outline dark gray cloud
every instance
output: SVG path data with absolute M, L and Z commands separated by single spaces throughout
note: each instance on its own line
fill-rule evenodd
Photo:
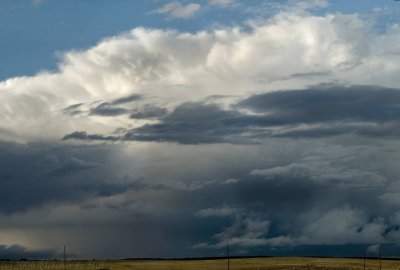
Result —
M 290 75 L 290 78 L 298 78 L 309 77 L 326 76 L 331 74 L 331 72 L 326 71 L 322 71 L 320 72 L 311 72 L 297 73 Z
M 253 143 L 263 138 L 274 137 L 310 137 L 317 138 L 347 134 L 356 134 L 365 136 L 386 137 L 398 137 L 400 132 L 398 123 L 400 115 L 400 90 L 370 86 L 352 86 L 320 85 L 309 89 L 280 91 L 253 96 L 239 102 L 230 109 L 224 109 L 215 104 L 198 103 L 183 103 L 167 115 L 162 117 L 166 112 L 163 108 L 151 107 L 132 114 L 130 118 L 145 118 L 160 117 L 159 123 L 145 125 L 128 131 L 124 136 L 120 136 L 119 140 L 148 141 L 170 141 L 185 144 L 214 143 L 226 142 L 235 143 Z M 114 140 L 116 138 L 97 134 L 80 136 L 70 134 L 63 138 L 67 139 L 71 138 L 89 140 Z M 249 110 L 253 114 L 242 112 L 243 109 Z
M 110 102 L 103 102 L 90 109 L 90 115 L 109 116 L 116 116 L 126 114 L 130 113 L 130 109 L 124 107 L 120 107 L 120 105 L 124 105 L 128 103 L 130 103 L 141 100 L 143 96 L 135 94 L 129 96 L 123 97 L 113 100 Z
M 40 259 L 59 258 L 59 256 L 55 251 L 49 250 L 29 250 L 26 248 L 20 245 L 9 245 L 11 246 L 4 245 L 0 245 L 0 259 L 16 260 L 25 259 Z M 5 267 L 9 266 L 11 270 L 14 267 L 8 263 L 3 261 L 2 263 L 0 260 L 0 267 Z
M 91 115 L 108 116 L 116 116 L 126 114 L 128 113 L 128 110 L 124 108 L 116 106 L 107 102 L 104 102 L 90 109 L 90 113 Z
M 350 245 L 393 244 L 400 240 L 400 213 L 398 172 L 399 144 L 386 138 L 398 136 L 399 90 L 377 87 L 324 85 L 307 89 L 274 92 L 248 97 L 228 107 L 222 107 L 209 99 L 203 102 L 185 102 L 170 111 L 151 105 L 130 109 L 131 118 L 157 120 L 136 128 L 122 127 L 109 135 L 95 134 L 79 131 L 66 135 L 61 142 L 53 145 L 0 143 L 0 217 L 4 231 L 10 228 L 22 230 L 41 229 L 44 243 L 51 243 L 49 234 L 54 231 L 81 255 L 106 257 L 175 256 L 196 256 L 217 255 L 228 242 L 234 250 L 251 254 L 268 251 L 277 254 L 288 254 L 294 250 L 300 253 L 322 245 L 343 245 L 343 250 L 354 251 Z M 83 144 L 92 141 L 146 141 L 146 144 L 137 143 Z M 115 239 L 121 239 L 117 248 L 100 248 L 111 246 Z M 66 141 L 71 139 L 84 141 L 76 146 Z M 55 215 L 52 211 L 63 214 L 67 221 Z M 77 104 L 70 109 L 79 109 L 84 105 Z M 172 144 L 150 142 L 177 142 Z M 80 248 L 83 241 L 87 249 Z
M 121 115 L 130 113 L 131 109 L 124 107 L 127 103 L 128 104 L 132 103 L 136 101 L 140 101 L 143 97 L 137 94 L 134 94 L 129 96 L 123 97 L 109 101 L 94 102 L 90 104 L 80 103 L 74 104 L 67 107 L 63 109 L 64 113 L 72 116 L 77 115 L 85 115 L 83 114 L 102 116 L 108 117 Z
M 313 87 L 309 89 L 284 91 L 280 91 L 253 96 L 239 103 L 238 106 L 250 109 L 259 113 L 264 113 L 268 115 L 268 119 L 277 121 L 275 123 L 281 125 L 292 124 L 305 124 L 335 122 L 339 121 L 376 122 L 380 123 L 393 121 L 397 121 L 400 113 L 400 89 L 394 89 L 384 88 L 377 86 L 352 86 L 348 87 L 332 85 L 322 85 Z
M 122 104 L 129 103 L 140 100 L 143 98 L 142 96 L 137 94 L 135 94 L 128 96 L 119 98 L 112 101 L 111 104 L 114 105 L 118 105 Z
M 77 158 L 71 157 L 69 157 L 64 160 L 58 163 L 60 163 L 58 166 L 51 170 L 51 173 L 59 174 L 64 175 L 82 170 L 89 170 L 98 166 L 100 166 L 101 165 L 93 162 L 91 162 L 85 161 Z
M 159 141 L 157 142 L 170 141 L 185 144 L 216 143 L 227 142 L 249 143 L 251 141 L 241 137 L 239 135 L 246 132 L 249 127 L 264 125 L 267 120 L 262 117 L 256 116 L 249 116 L 233 110 L 224 110 L 213 104 L 206 104 L 199 102 L 195 103 L 185 103 L 179 106 L 172 112 L 159 120 L 162 122 L 155 124 L 148 124 L 134 129 L 128 130 L 125 135 L 118 137 L 122 141 Z M 95 134 L 87 134 L 82 131 L 66 134 L 63 139 L 94 140 L 115 140 L 115 136 L 106 136 Z M 149 115 L 139 113 L 132 116 L 145 116 L 149 117 Z
M 99 140 L 104 141 L 102 140 L 109 141 L 114 141 L 119 140 L 119 137 L 115 136 L 106 136 L 95 134 L 88 134 L 87 132 L 83 131 L 78 131 L 70 134 L 65 135 L 62 139 L 63 140 L 69 140 L 71 139 L 88 141 L 93 140 Z
M 65 241 L 74 253 L 86 257 L 196 256 L 219 255 L 225 243 L 230 243 L 234 252 L 245 252 L 265 255 L 269 247 L 278 248 L 282 254 L 291 250 L 293 246 L 317 246 L 321 244 L 347 244 L 376 242 L 377 237 L 382 237 L 384 243 L 395 243 L 399 220 L 395 218 L 393 205 L 388 206 L 381 196 L 387 192 L 387 185 L 362 186 L 354 184 L 359 182 L 348 175 L 382 174 L 387 179 L 392 170 L 379 166 L 379 160 L 392 158 L 376 155 L 384 151 L 374 146 L 341 146 L 329 143 L 292 141 L 288 139 L 272 139 L 271 144 L 257 145 L 175 145 L 163 148 L 161 144 L 153 144 L 162 148 L 157 151 L 151 147 L 130 157 L 125 152 L 127 145 L 120 147 L 123 151 L 117 155 L 118 144 L 102 145 L 24 145 L 3 143 L 1 147 L 1 206 L 0 221 L 5 232 L 9 229 L 25 231 L 33 230 L 40 240 L 51 247 L 54 234 L 61 241 Z M 326 221 L 335 218 L 339 221 L 352 214 L 356 217 L 348 223 L 334 223 L 340 229 L 355 223 L 364 233 L 351 230 L 346 243 L 339 235 L 323 232 Z M 115 239 L 120 239 L 117 247 L 113 246 Z M 312 229 L 318 237 L 312 237 Z
M 101 163 L 105 161 L 100 160 L 96 155 L 106 155 L 107 150 L 99 148 L 94 149 L 84 148 L 80 149 L 73 147 L 72 148 L 54 145 L 47 145 L 35 144 L 21 145 L 13 143 L 0 142 L 0 158 L 1 162 L 0 169 L 0 213 L 11 213 L 24 211 L 33 207 L 37 207 L 52 202 L 57 202 L 79 200 L 88 196 L 102 196 L 105 194 L 112 194 L 120 192 L 129 185 L 108 180 L 109 174 L 104 169 Z
M 67 107 L 62 110 L 63 112 L 64 113 L 72 116 L 77 115 L 84 113 L 84 112 L 81 108 L 84 103 L 76 103 L 78 104 L 74 104 Z
M 140 110 L 137 110 L 133 112 L 130 116 L 130 118 L 135 119 L 147 119 L 160 118 L 166 115 L 168 111 L 164 108 L 157 107 L 153 106 L 146 106 Z
M 161 119 L 161 123 L 144 125 L 144 126 L 131 130 L 124 135 L 123 140 L 152 141 L 171 141 L 185 144 L 214 143 L 235 140 L 234 136 L 243 132 L 245 127 L 254 119 L 241 114 L 232 110 L 224 110 L 213 104 L 193 103 L 184 103 L 176 108 L 173 112 Z

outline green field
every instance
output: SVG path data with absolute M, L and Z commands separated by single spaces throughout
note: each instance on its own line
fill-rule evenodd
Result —
M 230 259 L 230 269 L 233 270 L 347 270 L 364 269 L 364 259 L 312 258 L 278 257 L 280 258 L 262 258 Z M 102 261 L 67 261 L 66 269 L 96 269 L 129 270 L 127 269 L 138 270 L 223 270 L 228 269 L 227 260 L 225 259 L 217 260 L 124 260 Z M 0 269 L 28 269 L 32 270 L 49 269 L 64 269 L 64 264 L 60 261 L 22 261 L 4 262 L 0 262 Z M 381 269 L 400 270 L 400 261 L 396 260 L 382 260 Z M 380 270 L 380 264 L 379 260 L 366 259 L 366 269 L 371 270 Z

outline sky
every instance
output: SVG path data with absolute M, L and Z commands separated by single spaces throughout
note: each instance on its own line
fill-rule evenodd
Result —
M 368 256 L 376 256 L 381 245 L 385 256 L 391 257 L 400 255 L 400 141 L 400 2 L 389 0 L 314 0 L 292 1 L 220 0 L 154 0 L 132 1 L 2 0 L 0 7 L 0 258 L 60 258 L 65 244 L 70 258 L 160 258 L 224 256 L 227 244 L 234 256 L 362 256 L 366 248 Z

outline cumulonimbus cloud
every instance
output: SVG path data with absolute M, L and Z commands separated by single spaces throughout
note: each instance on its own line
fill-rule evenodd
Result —
M 81 51 L 72 51 L 64 54 L 56 73 L 40 73 L 32 77 L 18 77 L 8 79 L 0 83 L 0 97 L 4 104 L 0 108 L 1 138 L 22 141 L 62 138 L 66 134 L 82 129 L 89 133 L 109 133 L 122 126 L 138 127 L 149 122 L 131 120 L 141 118 L 145 114 L 158 116 L 186 101 L 197 102 L 211 95 L 230 95 L 232 99 L 224 101 L 224 106 L 231 104 L 235 97 L 245 97 L 252 94 L 284 89 L 299 89 L 308 85 L 335 80 L 350 84 L 370 84 L 394 87 L 398 86 L 396 54 L 391 45 L 382 43 L 383 38 L 396 40 L 400 35 L 395 28 L 382 33 L 377 33 L 356 15 L 332 14 L 321 16 L 285 11 L 265 21 L 254 23 L 250 30 L 235 28 L 223 28 L 209 32 L 185 33 L 169 30 L 157 30 L 138 28 L 124 34 L 103 40 L 94 47 Z M 110 104 L 113 100 L 134 95 L 142 95 L 143 99 L 137 101 L 136 107 L 127 108 L 122 104 Z M 85 104 L 90 112 L 86 114 L 65 114 L 63 110 L 77 104 Z M 137 113 L 148 106 L 163 108 L 157 112 Z M 381 44 L 378 54 L 375 44 Z M 108 120 L 106 116 L 119 116 Z M 133 118 L 128 118 L 132 109 Z
M 227 27 L 194 33 L 140 28 L 101 41 L 94 47 L 79 51 L 68 51 L 62 57 L 57 71 L 40 73 L 34 76 L 10 78 L 0 83 L 0 139 L 13 142 L 0 143 L 0 177 L 2 181 L 0 215 L 2 240 L 7 235 L 7 245 L 20 244 L 28 248 L 57 247 L 60 238 L 71 241 L 71 246 L 86 255 L 121 256 L 134 250 L 138 256 L 158 256 L 151 247 L 144 249 L 142 243 L 154 242 L 165 250 L 166 256 L 193 254 L 187 247 L 199 243 L 198 247 L 221 247 L 230 242 L 242 247 L 339 244 L 394 243 L 399 239 L 398 178 L 398 137 L 399 95 L 400 91 L 398 48 L 400 33 L 397 27 L 378 32 L 357 14 L 337 14 L 314 15 L 304 10 L 286 9 L 273 17 L 241 27 Z M 67 216 L 70 228 L 82 226 L 89 230 L 66 232 L 63 226 Z M 113 246 L 116 237 L 124 240 L 119 248 Z M 82 239 L 92 248 L 83 251 Z M 101 224 L 93 230 L 89 224 Z M 99 240 L 98 235 L 110 237 Z

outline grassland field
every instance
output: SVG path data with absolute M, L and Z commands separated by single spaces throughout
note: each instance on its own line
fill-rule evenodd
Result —
M 62 261 L 0 261 L 0 270 L 11 270 L 16 269 L 43 270 L 47 269 L 50 270 L 62 269 L 77 270 L 90 269 L 103 270 L 107 269 L 118 270 L 227 270 L 228 266 L 227 259 L 212 259 L 208 260 L 118 260 L 96 261 L 67 261 L 66 267 Z M 270 258 L 241 258 L 231 259 L 229 264 L 230 270 L 359 270 L 364 270 L 364 259 L 342 258 L 320 258 L 286 257 L 272 257 Z M 400 260 L 381 260 L 381 270 L 400 270 Z M 366 259 L 365 269 L 370 270 L 380 270 L 380 262 L 376 259 Z

